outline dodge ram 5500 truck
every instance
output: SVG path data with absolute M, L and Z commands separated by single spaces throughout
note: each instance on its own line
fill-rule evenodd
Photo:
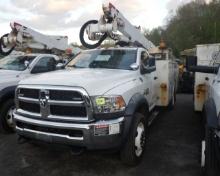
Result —
M 15 110 L 14 99 L 15 89 L 17 85 L 20 80 L 30 76 L 37 75 L 35 74 L 40 73 L 52 71 L 56 70 L 57 64 L 61 61 L 58 56 L 50 54 L 21 54 L 17 55 L 15 54 L 7 56 L 0 60 L 0 130 L 4 132 L 13 132 L 14 130 L 13 115 L 13 111 Z
M 155 58 L 150 56 L 146 49 L 136 47 L 118 47 L 120 48 L 99 49 L 89 50 L 81 52 L 76 58 L 67 64 L 66 70 L 62 70 L 51 73 L 47 73 L 20 81 L 16 91 L 16 110 L 14 113 L 17 134 L 22 137 L 28 139 L 33 139 L 47 142 L 65 144 L 85 148 L 90 150 L 99 149 L 119 149 L 121 152 L 121 159 L 126 163 L 132 165 L 137 164 L 142 158 L 148 138 L 147 128 L 158 112 L 156 107 L 173 107 L 175 103 L 176 84 L 175 67 L 176 63 L 166 54 L 161 58 L 155 61 Z

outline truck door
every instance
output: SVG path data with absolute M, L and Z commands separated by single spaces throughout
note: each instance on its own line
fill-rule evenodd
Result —
M 141 64 L 140 64 L 142 68 L 140 69 L 146 70 L 141 73 L 142 75 L 144 88 L 144 93 L 148 101 L 150 108 L 150 109 L 154 107 L 156 103 L 156 91 L 155 87 L 156 77 L 156 73 L 155 58 L 149 57 L 148 53 L 144 52 L 142 52 L 141 55 Z

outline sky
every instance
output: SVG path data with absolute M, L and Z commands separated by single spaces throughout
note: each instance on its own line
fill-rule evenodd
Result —
M 79 31 L 81 26 L 87 21 L 93 19 L 99 19 L 102 12 L 102 3 L 112 2 L 117 9 L 134 25 L 143 27 L 148 29 L 152 29 L 159 26 L 164 25 L 167 17 L 170 12 L 174 12 L 181 5 L 192 0 L 109 0 L 111 1 L 103 0 L 0 0 L 0 36 L 11 31 L 9 23 L 14 21 L 36 30 L 45 34 L 56 35 L 63 35 L 68 36 L 70 42 L 75 42 L 79 43 Z

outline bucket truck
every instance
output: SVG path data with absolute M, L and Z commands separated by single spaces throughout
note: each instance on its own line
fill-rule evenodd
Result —
M 215 44 L 205 44 L 196 46 L 196 52 L 195 56 L 191 56 L 188 60 L 188 67 L 187 65 L 189 71 L 195 72 L 194 95 L 194 111 L 202 113 L 202 118 L 204 130 L 204 134 L 202 142 L 202 147 L 201 164 L 204 168 L 206 176 L 216 175 L 216 176 L 220 174 L 220 122 L 220 74 L 219 70 L 220 60 L 220 44 L 219 43 Z
M 178 68 L 171 51 L 163 45 L 156 47 L 143 35 L 140 30 L 133 26 L 112 4 L 103 6 L 103 14 L 99 21 L 93 20 L 86 23 L 82 26 L 80 33 L 80 38 L 83 45 L 90 49 L 82 52 L 69 62 L 65 70 L 53 73 L 48 73 L 32 78 L 25 79 L 20 82 L 16 91 L 16 111 L 13 113 L 16 124 L 16 130 L 18 135 L 25 140 L 39 140 L 44 142 L 65 144 L 74 147 L 75 151 L 80 152 L 86 149 L 91 150 L 116 149 L 120 151 L 121 158 L 123 162 L 129 165 L 135 165 L 139 163 L 143 156 L 148 139 L 148 127 L 159 112 L 160 107 L 168 107 L 171 109 L 175 106 L 176 88 L 176 71 Z M 108 37 L 116 41 L 116 46 L 111 48 L 96 48 Z M 96 44 L 89 44 L 84 38 L 86 30 L 90 40 L 95 40 Z
M 64 53 L 68 45 L 66 36 L 50 36 L 42 34 L 15 22 L 11 24 L 12 31 L 8 34 L 3 35 L 0 39 L 0 54 L 6 56 L 0 60 L 0 130 L 3 132 L 14 132 L 13 113 L 14 109 L 15 111 L 14 96 L 15 88 L 20 80 L 30 76 L 45 72 L 53 71 L 57 69 L 58 67 L 62 67 L 61 58 L 60 56 Z

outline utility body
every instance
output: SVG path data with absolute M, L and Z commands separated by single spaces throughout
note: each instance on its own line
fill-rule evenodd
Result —
M 101 21 L 90 21 L 83 25 L 80 34 L 82 42 L 92 50 L 87 50 L 83 51 L 67 64 L 66 69 L 51 73 L 43 74 L 33 78 L 29 78 L 21 81 L 18 86 L 16 92 L 16 111 L 14 115 L 18 135 L 27 139 L 39 140 L 54 143 L 59 143 L 90 150 L 115 149 L 120 150 L 121 159 L 127 164 L 134 165 L 140 162 L 145 150 L 145 146 L 148 141 L 148 127 L 158 113 L 158 108 L 165 107 L 173 108 L 175 104 L 175 98 L 177 87 L 177 65 L 172 54 L 171 50 L 157 48 L 141 34 L 139 30 L 132 26 L 112 4 L 103 7 L 104 14 Z M 99 46 L 105 38 L 110 36 L 115 39 L 118 44 L 123 46 L 117 46 L 110 48 L 100 48 L 92 49 Z M 92 40 L 99 41 L 94 45 L 86 44 L 82 34 L 87 31 Z M 116 29 L 120 30 L 121 34 L 113 37 L 113 33 Z M 124 28 L 118 28 L 116 22 L 123 24 Z M 113 31 L 110 29 L 112 25 L 116 26 Z
M 220 171 L 219 169 L 220 163 L 220 115 L 219 117 L 220 111 L 220 73 L 219 69 L 220 59 L 220 44 L 208 44 L 204 45 L 196 45 L 196 55 L 193 62 L 189 64 L 188 69 L 191 71 L 195 72 L 194 97 L 194 110 L 198 112 L 202 112 L 203 121 L 204 129 L 204 139 L 202 142 L 202 165 L 205 169 L 206 175 L 211 176 L 219 175 Z

